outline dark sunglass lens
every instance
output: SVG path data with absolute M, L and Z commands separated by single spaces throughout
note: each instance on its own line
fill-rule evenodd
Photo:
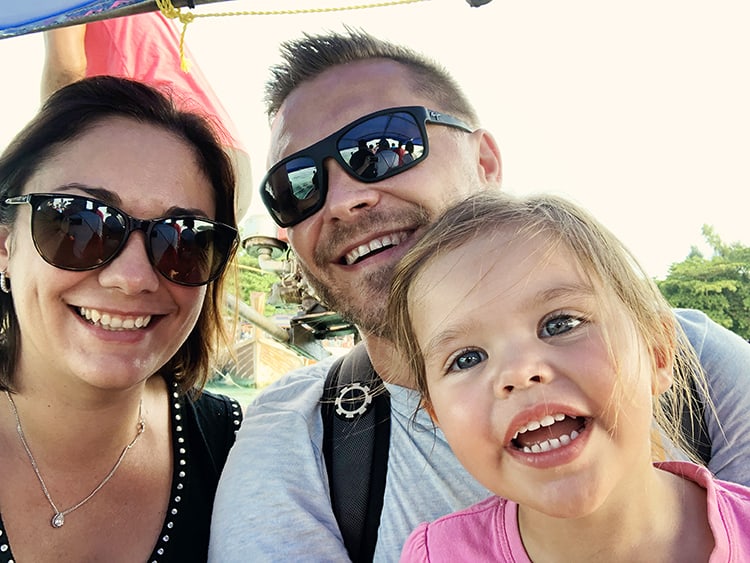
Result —
M 424 142 L 422 128 L 414 116 L 407 112 L 396 111 L 371 118 L 353 127 L 344 133 L 337 142 L 337 148 L 342 158 L 349 166 L 354 176 L 364 180 L 374 180 L 387 175 L 392 175 L 409 164 L 418 161 L 424 154 Z
M 320 195 L 320 175 L 313 159 L 308 157 L 298 157 L 284 163 L 271 172 L 267 180 L 265 188 L 273 211 L 282 224 L 291 224 L 297 222 L 319 203 Z
M 169 279 L 177 283 L 188 285 L 202 285 L 214 279 L 219 275 L 226 263 L 234 240 L 231 230 L 207 221 L 193 218 L 170 218 L 154 225 L 150 235 L 150 250 L 157 269 Z
M 118 213 L 89 199 L 80 197 L 61 197 L 44 200 L 35 210 L 32 228 L 33 237 L 38 250 L 45 260 L 58 267 L 76 270 L 82 270 L 95 267 L 110 258 L 120 246 L 125 235 L 124 220 Z

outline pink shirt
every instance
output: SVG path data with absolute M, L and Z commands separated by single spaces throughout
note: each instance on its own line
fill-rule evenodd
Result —
M 192 63 L 188 73 L 181 70 L 179 46 L 180 34 L 173 24 L 158 12 L 108 19 L 86 24 L 85 47 L 87 62 L 87 76 L 110 75 L 132 78 L 146 83 L 170 94 L 181 109 L 203 114 L 212 120 L 223 144 L 246 152 L 240 141 L 235 126 L 190 52 L 185 46 L 185 58 Z
M 499 561 L 522 563 L 531 563 L 524 549 L 518 526 L 516 503 L 499 497 L 492 497 L 463 510 L 443 517 L 431 523 L 422 523 L 409 537 L 404 547 L 400 561 L 404 563 L 416 562 Z M 715 479 L 706 468 L 684 462 L 664 462 L 655 465 L 661 469 L 684 477 L 695 482 L 706 489 L 709 524 L 714 535 L 715 545 L 709 563 L 750 562 L 750 488 Z

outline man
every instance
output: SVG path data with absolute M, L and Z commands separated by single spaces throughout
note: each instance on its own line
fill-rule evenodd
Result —
M 343 35 L 308 36 L 282 46 L 285 64 L 275 67 L 267 89 L 267 108 L 272 121 L 272 139 L 268 162 L 272 167 L 263 183 L 264 201 L 279 225 L 288 227 L 288 237 L 309 282 L 330 307 L 352 319 L 361 330 L 372 365 L 385 383 L 391 398 L 391 434 L 385 495 L 375 554 L 376 561 L 396 561 L 408 533 L 420 522 L 463 508 L 488 496 L 488 492 L 471 479 L 454 458 L 439 430 L 435 430 L 424 412 L 416 413 L 419 398 L 411 388 L 382 323 L 394 265 L 447 204 L 476 189 L 499 189 L 502 163 L 492 134 L 480 128 L 478 118 L 460 88 L 441 67 L 415 53 L 356 31 Z M 217 562 L 260 561 L 346 561 L 348 557 L 332 509 L 322 448 L 321 398 L 330 360 L 293 373 L 266 390 L 250 408 L 223 474 L 214 510 L 210 559 Z M 725 478 L 750 482 L 750 471 L 742 458 L 750 424 L 746 423 L 747 393 L 729 393 L 740 377 L 750 378 L 750 346 L 695 311 L 680 317 L 709 374 L 728 440 L 711 417 L 708 422 L 714 445 L 712 469 Z M 401 138 L 408 129 L 416 147 L 414 161 L 373 180 L 356 176 L 344 155 L 356 149 L 356 133 L 387 120 L 391 138 Z M 288 200 L 292 176 L 303 168 L 315 169 L 322 181 L 318 196 L 297 204 Z
M 350 156 L 349 164 L 356 173 L 367 178 L 372 178 L 376 176 L 376 164 L 378 159 L 368 147 L 365 139 L 359 139 L 356 151 Z
M 391 148 L 389 142 L 385 139 L 381 139 L 378 144 L 378 149 L 376 153 L 377 157 L 377 164 L 376 168 L 378 177 L 381 177 L 391 170 L 399 166 L 399 158 L 398 153 Z

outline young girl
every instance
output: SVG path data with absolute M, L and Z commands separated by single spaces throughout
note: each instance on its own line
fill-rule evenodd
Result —
M 547 196 L 518 199 L 496 193 L 481 193 L 453 207 L 432 227 L 403 260 L 395 276 L 388 317 L 423 398 L 423 406 L 444 433 L 458 459 L 477 480 L 498 496 L 415 529 L 403 548 L 402 561 L 741 561 L 750 556 L 750 489 L 713 479 L 705 468 L 688 462 L 662 462 L 664 448 L 685 447 L 679 433 L 680 410 L 691 405 L 690 381 L 705 395 L 705 382 L 668 304 L 622 244 L 585 212 L 562 199 Z

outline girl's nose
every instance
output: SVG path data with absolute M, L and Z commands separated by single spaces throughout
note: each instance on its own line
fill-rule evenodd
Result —
M 498 373 L 494 382 L 494 391 L 496 396 L 500 398 L 507 398 L 512 394 L 539 384 L 548 384 L 553 378 L 553 371 L 551 366 L 540 349 L 541 343 L 532 343 L 525 345 L 516 344 L 510 345 L 503 356 L 501 368 Z

